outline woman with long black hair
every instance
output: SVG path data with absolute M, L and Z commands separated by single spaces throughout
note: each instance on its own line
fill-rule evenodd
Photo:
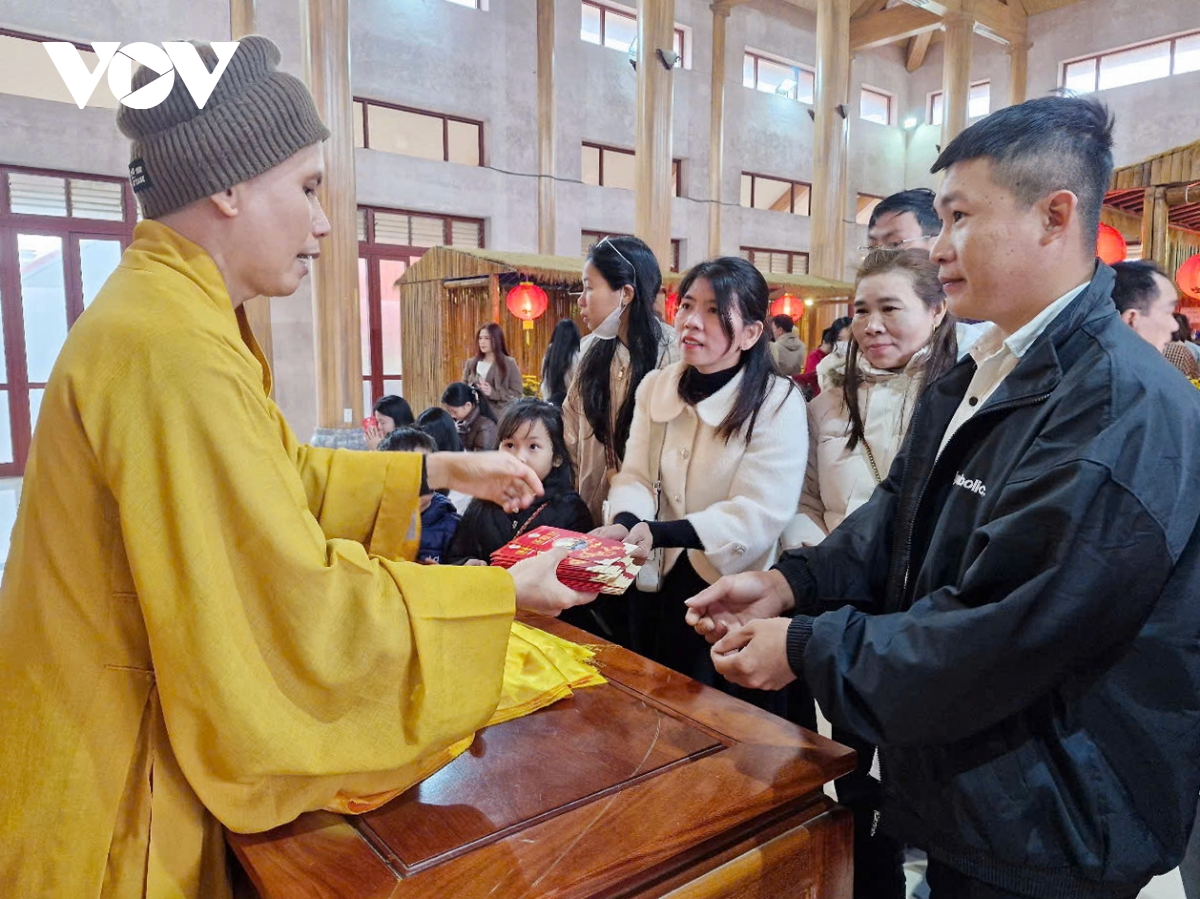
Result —
M 561 408 L 565 400 L 570 381 L 579 357 L 581 338 L 580 330 L 573 320 L 565 317 L 556 325 L 542 363 L 541 378 L 541 398 Z
M 647 375 L 637 391 L 636 407 L 623 464 L 613 483 L 609 501 L 615 520 L 602 534 L 634 544 L 645 554 L 661 550 L 659 589 L 646 593 L 647 584 L 639 580 L 640 591 L 630 594 L 634 650 L 702 682 L 728 688 L 714 670 L 707 642 L 685 623 L 685 602 L 727 573 L 769 569 L 776 559 L 780 536 L 797 508 L 804 479 L 808 434 L 804 399 L 791 380 L 775 374 L 765 335 L 770 292 L 762 274 L 747 261 L 727 256 L 700 263 L 683 278 L 675 324 L 683 360 Z M 783 697 L 751 691 L 745 698 L 782 713 Z
M 591 248 L 583 269 L 583 291 L 579 301 L 582 316 L 591 333 L 580 344 L 580 359 L 563 408 L 566 440 L 577 467 L 577 488 L 598 523 L 606 522 L 604 507 L 611 479 L 620 467 L 633 418 L 636 390 L 646 374 L 680 358 L 675 333 L 655 316 L 653 306 L 661 281 L 661 271 L 652 250 L 642 240 L 628 236 L 602 239 Z

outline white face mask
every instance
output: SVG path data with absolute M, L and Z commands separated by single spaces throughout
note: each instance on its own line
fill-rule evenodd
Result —
M 625 309 L 624 305 L 618 304 L 614 309 L 591 333 L 599 339 L 608 340 L 616 338 L 619 332 L 621 316 Z
M 849 340 L 840 340 L 835 342 L 834 347 L 834 353 L 845 357 L 848 353 Z

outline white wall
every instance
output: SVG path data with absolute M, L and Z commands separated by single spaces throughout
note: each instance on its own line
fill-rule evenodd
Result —
M 1077 4 L 1030 19 L 1029 96 L 1042 95 L 1058 85 L 1060 61 L 1168 36 L 1178 32 L 1200 28 L 1200 5 L 1193 0 L 1082 0 Z M 1126 165 L 1171 148 L 1200 138 L 1200 71 L 1134 85 L 1097 92 L 1096 96 L 1115 114 L 1114 151 L 1116 166 Z

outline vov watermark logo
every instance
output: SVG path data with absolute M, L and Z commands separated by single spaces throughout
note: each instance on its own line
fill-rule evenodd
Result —
M 217 56 L 217 65 L 210 73 L 196 47 L 188 42 L 164 42 L 161 47 L 153 43 L 137 42 L 121 46 L 120 42 L 93 42 L 92 47 L 99 59 L 95 71 L 89 71 L 77 47 L 70 42 L 42 42 L 77 105 L 83 110 L 107 69 L 109 89 L 122 105 L 138 109 L 150 109 L 166 99 L 174 85 L 176 73 L 181 77 L 198 108 L 203 109 L 239 45 L 237 41 L 210 43 Z M 135 91 L 131 88 L 135 62 L 159 74 L 157 78 Z

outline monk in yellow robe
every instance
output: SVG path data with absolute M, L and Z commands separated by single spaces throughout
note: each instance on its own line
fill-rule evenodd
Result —
M 179 81 L 164 103 L 150 110 L 121 109 L 118 124 L 134 140 L 132 177 L 145 216 L 118 268 L 72 330 L 46 388 L 0 597 L 0 894 L 8 898 L 221 899 L 230 893 L 221 825 L 240 831 L 268 830 L 304 812 L 402 788 L 430 761 L 483 725 L 497 708 L 515 604 L 550 614 L 591 597 L 568 590 L 553 576 L 557 557 L 540 557 L 510 570 L 414 565 L 421 488 L 455 487 L 517 509 L 541 488 L 531 470 L 506 454 L 412 454 L 333 451 L 300 445 L 269 396 L 269 374 L 239 307 L 252 295 L 288 296 L 298 287 L 329 228 L 315 192 L 322 179 L 325 130 L 302 83 L 278 70 L 279 53 L 271 41 L 244 39 L 202 111 Z M 155 75 L 138 72 L 135 88 Z

